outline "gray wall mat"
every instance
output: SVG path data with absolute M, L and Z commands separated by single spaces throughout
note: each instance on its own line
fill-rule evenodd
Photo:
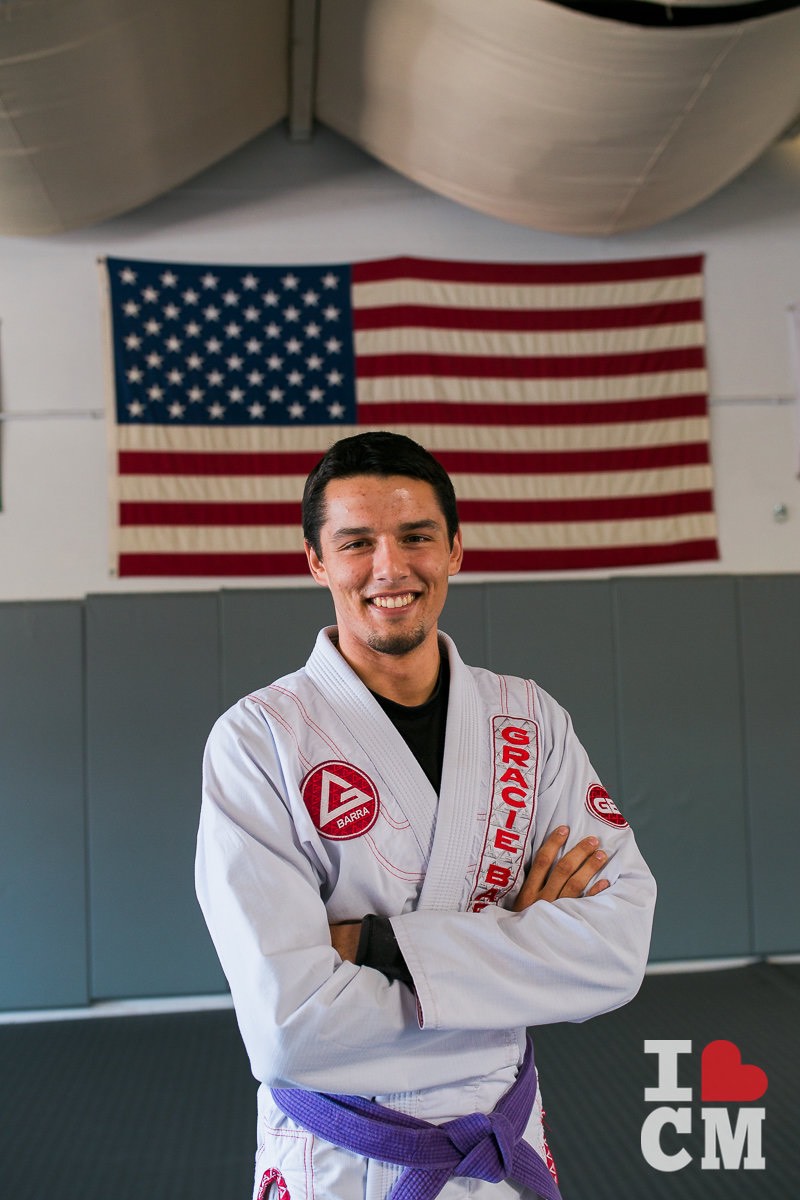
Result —
M 82 1004 L 88 1000 L 84 777 L 84 733 L 82 603 L 68 601 L 0 604 L 0 608 L 0 892 L 2 911 L 0 932 L 0 1006 L 7 1009 Z
M 304 663 L 318 629 L 332 620 L 330 598 L 322 588 L 90 597 L 86 602 L 0 603 L 0 803 L 4 826 L 0 857 L 7 904 L 0 930 L 0 951 L 13 970 L 0 973 L 0 1008 L 81 1004 L 88 998 L 220 991 L 226 986 L 194 899 L 192 871 L 203 741 L 218 714 L 241 695 Z M 661 886 L 652 957 L 660 959 L 800 951 L 800 926 L 786 896 L 793 874 L 792 850 L 800 821 L 797 787 L 800 764 L 797 615 L 800 610 L 800 576 L 508 582 L 453 585 L 442 622 L 467 662 L 532 675 L 568 709 L 601 777 L 627 816 Z M 82 675 L 82 612 L 88 628 L 85 686 Z M 85 942 L 88 893 L 93 941 Z M 89 730 L 84 730 L 83 686 L 87 691 Z M 87 956 L 95 985 L 87 993 Z
M 659 884 L 660 899 L 656 912 L 651 958 L 659 960 L 747 954 L 753 950 L 749 905 L 749 859 L 747 855 L 735 583 L 731 578 L 695 578 L 619 580 L 615 585 L 616 642 L 619 679 L 623 809 Z
M 488 591 L 486 628 L 489 642 L 488 665 L 496 671 L 532 678 L 570 713 L 577 735 L 587 750 L 600 779 L 613 796 L 618 792 L 618 776 L 613 632 L 611 614 L 611 585 L 605 581 L 579 584 L 545 583 L 490 584 Z
M 800 902 L 796 891 L 797 867 L 796 847 L 800 842 L 800 577 L 746 577 L 739 581 L 742 639 L 742 694 L 744 709 L 749 835 L 753 872 L 753 909 L 756 945 L 761 952 L 795 952 L 800 944 Z
M 93 998 L 223 991 L 224 982 L 194 896 L 193 879 L 194 847 L 200 800 L 201 758 L 205 738 L 220 709 L 217 596 L 213 594 L 162 594 L 126 596 L 89 596 L 87 603 L 87 683 L 92 989 Z

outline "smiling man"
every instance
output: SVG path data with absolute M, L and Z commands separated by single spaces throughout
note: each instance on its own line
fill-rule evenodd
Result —
M 197 866 L 198 896 L 229 982 L 239 1023 L 259 1089 L 259 1130 L 254 1197 L 296 1200 L 398 1200 L 469 1197 L 485 1200 L 558 1196 L 555 1167 L 543 1134 L 541 1097 L 527 1027 L 562 1020 L 579 1021 L 626 1003 L 639 989 L 647 955 L 656 888 L 626 822 L 598 780 L 565 712 L 532 681 L 468 667 L 438 626 L 450 579 L 461 568 L 462 544 L 453 485 L 440 464 L 418 444 L 393 433 L 368 433 L 337 442 L 309 476 L 303 497 L 303 528 L 310 573 L 332 596 L 337 625 L 321 631 L 305 668 L 242 700 L 218 721 L 207 744 Z

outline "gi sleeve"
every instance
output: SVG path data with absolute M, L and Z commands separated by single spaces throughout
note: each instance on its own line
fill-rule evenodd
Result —
M 244 701 L 222 717 L 211 732 L 204 757 L 203 793 L 196 862 L 196 886 L 198 899 L 230 988 L 239 1025 L 255 1078 L 268 1085 L 376 1095 L 390 1091 L 409 1091 L 422 1077 L 428 1085 L 437 1084 L 435 1057 L 438 1035 L 420 1031 L 413 993 L 399 982 L 390 982 L 380 971 L 343 961 L 332 947 L 326 909 L 320 892 L 324 881 L 312 847 L 298 828 L 286 796 L 289 790 L 270 728 Z
M 607 878 L 611 886 L 595 896 L 537 902 L 518 914 L 493 904 L 477 913 L 420 910 L 391 918 L 394 932 L 413 979 L 420 1010 L 420 1025 L 426 1029 L 494 1029 L 583 1020 L 623 1005 L 638 992 L 646 964 L 656 892 L 654 880 L 639 851 L 629 826 L 616 827 L 594 817 L 586 804 L 589 788 L 599 782 L 566 712 L 540 690 L 542 738 L 545 751 L 537 803 L 535 832 L 525 869 L 543 841 L 559 825 L 570 826 L 566 850 L 586 835 L 597 835 L 609 858 L 597 878 Z M 513 904 L 514 892 L 505 901 Z

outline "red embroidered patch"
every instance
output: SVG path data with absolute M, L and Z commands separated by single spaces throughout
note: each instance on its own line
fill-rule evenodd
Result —
M 627 827 L 628 823 L 606 791 L 600 784 L 593 784 L 588 788 L 585 804 L 588 811 L 594 816 L 615 827 Z
M 376 822 L 380 805 L 377 788 L 368 776 L 352 765 L 341 761 L 327 761 L 313 768 L 305 777 L 301 786 L 303 800 L 315 826 L 322 836 L 331 840 L 350 840 L 364 835 Z
M 291 1200 L 288 1188 L 283 1177 L 277 1169 L 271 1168 L 265 1172 L 262 1178 L 257 1196 L 257 1200 L 265 1200 L 268 1190 L 272 1184 L 275 1184 L 274 1200 Z

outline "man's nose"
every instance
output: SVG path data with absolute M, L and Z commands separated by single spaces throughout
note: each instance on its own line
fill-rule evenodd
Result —
M 373 555 L 373 575 L 378 579 L 389 581 L 401 580 L 408 575 L 408 567 L 404 549 L 393 537 L 378 540 Z

